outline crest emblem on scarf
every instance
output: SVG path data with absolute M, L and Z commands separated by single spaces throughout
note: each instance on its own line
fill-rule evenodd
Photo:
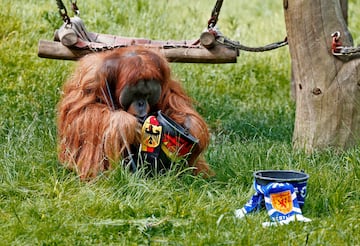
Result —
M 282 192 L 271 194 L 270 195 L 271 203 L 274 209 L 279 211 L 284 214 L 286 214 L 292 211 L 293 207 L 293 204 L 290 190 L 287 190 Z

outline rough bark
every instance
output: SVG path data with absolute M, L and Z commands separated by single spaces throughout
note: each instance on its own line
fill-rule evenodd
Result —
M 346 24 L 348 24 L 348 0 L 339 0 L 343 16 L 344 19 Z M 294 101 L 296 98 L 296 87 L 295 83 L 293 79 L 293 71 L 291 71 L 291 96 Z M 289 1 L 284 1 L 284 7 L 288 2 Z
M 341 5 L 342 0 L 284 0 L 284 12 L 292 66 L 292 75 L 295 86 L 296 108 L 295 124 L 293 138 L 294 148 L 300 148 L 310 152 L 316 149 L 321 149 L 329 147 L 334 147 L 342 149 L 356 145 L 360 142 L 360 58 L 344 62 L 333 56 L 331 52 L 331 34 L 336 31 L 340 31 L 343 45 L 352 47 L 352 39 L 347 27 L 343 14 L 344 9 Z
M 348 0 L 340 0 L 340 3 L 344 19 L 346 24 L 348 24 Z

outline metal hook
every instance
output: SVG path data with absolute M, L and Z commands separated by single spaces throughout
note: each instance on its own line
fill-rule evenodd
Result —
M 330 35 L 334 38 L 335 38 L 336 42 L 337 41 L 339 40 L 341 35 L 339 31 L 336 31 Z

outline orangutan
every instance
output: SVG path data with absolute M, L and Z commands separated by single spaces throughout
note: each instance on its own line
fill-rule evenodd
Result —
M 180 83 L 172 78 L 168 61 L 158 52 L 150 49 L 137 46 L 130 46 L 109 51 L 99 52 L 90 54 L 80 59 L 72 76 L 64 85 L 60 101 L 58 105 L 58 116 L 57 123 L 58 127 L 59 155 L 59 161 L 67 167 L 76 171 L 82 180 L 87 180 L 95 177 L 101 172 L 112 169 L 122 161 L 132 155 L 132 149 L 140 144 L 142 124 L 147 117 L 153 113 L 160 111 L 185 129 L 198 140 L 196 145 L 192 150 L 188 163 L 195 175 L 202 173 L 206 177 L 214 174 L 204 159 L 203 154 L 209 143 L 209 133 L 206 123 L 192 105 L 192 101 L 186 94 Z

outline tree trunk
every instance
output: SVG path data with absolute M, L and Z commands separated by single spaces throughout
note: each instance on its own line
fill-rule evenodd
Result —
M 331 52 L 332 33 L 338 30 L 341 34 L 341 40 L 344 46 L 352 46 L 352 39 L 347 27 L 343 14 L 343 0 L 284 0 L 284 9 L 287 34 L 292 66 L 292 78 L 295 85 L 296 111 L 293 141 L 294 148 L 301 149 L 311 152 L 316 149 L 321 149 L 329 147 L 344 149 L 360 143 L 360 58 L 344 62 L 333 56 Z
M 346 24 L 348 24 L 348 0 L 340 0 L 340 3 L 344 19 Z

